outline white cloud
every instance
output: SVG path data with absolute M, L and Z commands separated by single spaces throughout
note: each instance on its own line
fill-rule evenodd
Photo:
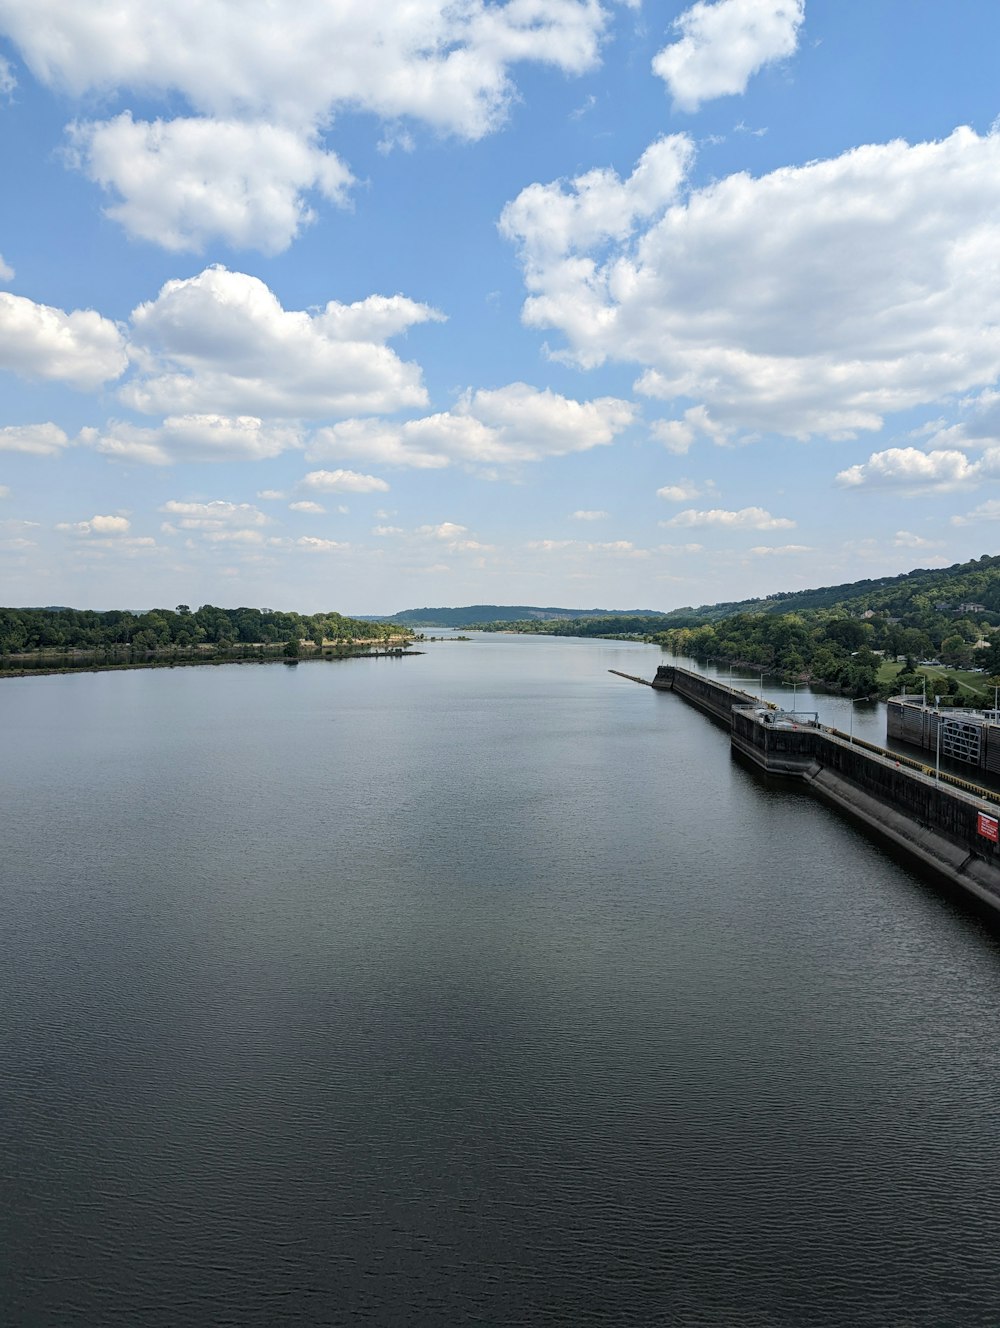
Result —
M 205 540 L 211 543 L 218 543 L 259 546 L 264 543 L 264 537 L 259 530 L 251 528 L 239 528 L 231 530 L 207 530 L 204 536 Z M 183 526 L 189 524 L 183 521 L 179 524 Z
M 288 496 L 287 492 L 271 489 L 259 490 L 256 496 L 260 499 L 270 501 L 274 501 L 285 500 Z
M 377 477 L 343 469 L 331 470 L 318 470 L 310 472 L 303 478 L 302 483 L 305 487 L 324 493 L 339 492 L 364 493 L 389 491 L 389 486 L 387 482 Z
M 301 191 L 315 187 L 336 198 L 348 180 L 346 169 L 320 143 L 339 110 L 370 112 L 389 123 L 388 135 L 403 142 L 412 137 L 399 120 L 411 116 L 437 130 L 476 140 L 499 126 L 515 93 L 510 66 L 527 61 L 551 65 L 571 75 L 594 66 L 607 16 L 598 0 L 461 0 L 382 0 L 376 7 L 352 0 L 248 5 L 238 0 L 179 0 L 154 8 L 143 0 L 0 0 L 0 30 L 11 38 L 36 77 L 56 91 L 91 101 L 118 91 L 182 102 L 196 115 L 138 125 L 125 115 L 103 124 L 78 126 L 76 136 L 91 175 L 121 191 L 124 202 L 111 211 L 134 232 L 169 246 L 200 244 L 210 235 L 272 249 L 286 246 L 305 217 Z
M 475 456 L 475 460 L 522 461 L 536 460 L 544 456 L 560 456 L 608 444 L 633 421 L 636 408 L 629 402 L 611 397 L 582 402 L 570 399 L 546 389 L 542 391 L 520 382 L 495 390 L 482 390 L 466 393 L 456 408 L 455 414 L 474 419 L 492 431 L 496 442 Z
M 295 541 L 297 546 L 313 552 L 324 552 L 339 551 L 350 547 L 347 543 L 309 536 L 302 536 Z
M 893 543 L 897 547 L 915 549 L 926 549 L 942 547 L 942 541 L 934 541 L 910 532 L 902 530 L 896 532 Z
M 419 528 L 417 533 L 428 535 L 441 540 L 451 541 L 456 539 L 467 532 L 466 526 L 446 521 L 436 525 L 426 525 Z
M 674 20 L 680 39 L 664 48 L 653 60 L 653 71 L 667 83 L 676 107 L 693 112 L 704 102 L 720 96 L 744 93 L 750 77 L 765 65 L 792 55 L 797 47 L 799 28 L 804 18 L 805 0 L 720 0 L 712 4 L 700 0 Z
M 381 420 L 362 420 L 352 419 L 317 430 L 312 439 L 307 455 L 309 460 L 337 459 L 344 460 L 358 459 L 373 464 L 429 469 L 447 467 L 450 463 L 449 457 L 442 452 L 430 450 L 420 445 L 418 438 L 419 430 L 414 430 L 412 421 L 401 425 Z
M 520 464 L 609 444 L 634 420 L 634 404 L 613 397 L 581 402 L 522 383 L 514 383 L 498 389 L 464 392 L 452 410 L 398 424 L 379 421 L 348 421 L 316 432 L 309 453 L 310 458 L 363 459 L 370 462 L 420 468 L 439 468 L 456 461 L 471 464 Z
M 821 432 L 838 438 L 881 427 L 885 415 L 993 383 L 1000 371 L 1000 268 L 991 261 L 1000 244 L 1000 136 L 962 128 L 940 143 L 864 145 L 838 157 L 780 169 L 757 179 L 740 172 L 693 191 L 634 221 L 628 234 L 598 239 L 590 220 L 563 205 L 584 195 L 586 175 L 568 184 L 531 185 L 503 211 L 502 230 L 519 244 L 528 294 L 522 317 L 530 326 L 559 329 L 566 337 L 565 357 L 587 368 L 611 358 L 643 367 L 637 388 L 648 396 L 692 402 L 702 416 L 669 422 L 661 432 L 667 445 L 683 451 L 700 431 L 716 430 L 719 440 L 760 429 L 804 437 Z
M 581 510 L 583 509 L 572 512 L 571 519 L 583 521 L 599 521 L 608 517 L 608 512 L 603 510 Z
M 71 126 L 71 159 L 104 189 L 114 191 L 122 201 L 105 209 L 130 235 L 156 243 L 169 250 L 203 250 L 208 241 L 219 237 L 235 248 L 254 248 L 270 254 L 286 249 L 302 227 L 316 218 L 303 195 L 314 190 L 335 204 L 343 204 L 352 175 L 335 154 L 323 151 L 302 132 L 270 124 L 188 118 L 137 124 L 128 111 L 109 121 Z
M 34 425 L 8 426 L 0 428 L 0 451 L 10 451 L 41 456 L 57 455 L 69 445 L 69 439 L 65 432 L 53 423 L 45 423 Z
M 378 6 L 305 0 L 295 5 L 247 5 L 239 0 L 177 0 L 157 10 L 140 0 L 0 0 L 0 26 L 17 44 L 36 77 L 50 86 L 77 96 L 123 86 L 156 95 L 178 92 L 201 113 L 214 115 L 251 114 L 286 123 L 321 123 L 338 107 L 367 110 L 389 121 L 407 115 L 473 139 L 497 126 L 514 91 L 508 80 L 507 66 L 523 60 L 547 63 L 574 74 L 594 65 L 606 16 L 595 0 L 518 0 L 498 6 L 475 0 L 456 5 L 437 0 L 382 0 Z
M 971 463 L 964 453 L 952 450 L 924 452 L 912 447 L 889 449 L 871 454 L 867 462 L 849 467 L 837 475 L 837 482 L 846 487 L 885 487 L 914 492 L 921 490 L 944 492 L 975 483 L 981 476 L 981 463 Z
M 0 96 L 9 97 L 17 85 L 17 81 L 12 68 L 8 60 L 4 57 L 0 55 Z
M 0 280 L 7 281 L 12 280 L 15 275 L 14 269 L 9 264 L 4 261 L 2 254 L 0 254 Z
M 813 551 L 812 547 L 798 544 L 790 544 L 781 546 L 754 546 L 748 551 L 752 556 L 767 557 L 773 556 L 782 557 L 792 556 Z
M 314 514 L 323 514 L 327 510 L 320 504 L 313 501 L 304 500 L 293 502 L 289 504 L 289 510 L 305 513 Z
M 660 524 L 665 526 L 680 527 L 713 527 L 767 530 L 794 528 L 796 524 L 794 520 L 772 516 L 768 511 L 759 507 L 748 507 L 740 510 L 712 509 L 700 511 L 695 509 L 687 509 L 671 519 Z
M 143 373 L 120 392 L 127 405 L 143 412 L 294 418 L 375 413 L 425 405 L 427 398 L 418 365 L 401 361 L 384 343 L 385 338 L 425 321 L 441 321 L 438 312 L 400 296 L 372 298 L 347 306 L 332 301 L 320 312 L 285 311 L 269 288 L 257 278 L 215 266 L 193 278 L 166 282 L 156 300 L 141 304 L 133 313 L 133 352 Z
M 169 500 L 158 509 L 171 518 L 171 523 L 184 530 L 193 530 L 213 533 L 235 528 L 245 529 L 250 527 L 268 525 L 271 519 L 252 505 L 221 500 L 213 500 L 208 502 Z
M 91 310 L 67 312 L 6 292 L 0 292 L 0 369 L 8 369 L 26 377 L 65 382 L 80 390 L 92 390 L 109 380 L 120 377 L 127 365 L 124 338 L 114 323 Z
M 982 521 L 995 521 L 1000 520 L 1000 500 L 995 499 L 984 502 L 965 515 L 956 515 L 951 518 L 952 524 L 959 526 L 976 523 Z
M 252 461 L 271 458 L 299 445 L 299 432 L 295 427 L 265 423 L 259 418 L 251 416 L 227 417 L 209 414 L 182 416 L 168 416 L 158 428 L 145 428 L 121 422 L 112 422 L 102 431 L 88 431 L 89 439 L 100 453 L 123 460 L 155 465 L 166 465 L 177 461 L 198 462 Z
M 131 523 L 127 518 L 113 515 L 96 515 L 88 521 L 81 521 L 73 523 L 58 523 L 56 529 L 73 533 L 83 536 L 95 535 L 106 536 L 124 535 L 129 531 Z
M 688 501 L 698 496 L 701 491 L 694 483 L 683 479 L 679 484 L 663 486 L 656 491 L 658 497 L 671 502 L 679 502 Z
M 644 558 L 649 556 L 649 550 L 637 549 L 632 541 L 620 540 L 601 542 L 589 542 L 572 539 L 540 539 L 526 542 L 525 547 L 530 550 L 548 554 L 564 552 L 568 550 L 590 554 L 606 554 L 619 555 L 629 558 Z

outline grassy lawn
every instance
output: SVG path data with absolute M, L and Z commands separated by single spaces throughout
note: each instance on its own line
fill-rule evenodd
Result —
M 935 689 L 934 684 L 940 680 L 949 684 L 949 691 L 953 690 L 950 684 L 957 681 L 964 695 L 987 701 L 992 705 L 994 698 L 993 689 L 986 686 L 986 675 L 960 669 L 947 669 L 939 667 L 927 667 L 917 670 L 927 678 L 928 698 L 932 697 Z M 879 668 L 878 679 L 880 683 L 890 682 L 902 672 L 903 665 L 893 661 L 883 661 Z

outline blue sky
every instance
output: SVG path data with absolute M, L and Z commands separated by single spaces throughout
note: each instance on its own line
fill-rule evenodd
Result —
M 995 72 L 1000 6 L 989 0 L 719 0 L 691 5 L 583 0 L 380 0 L 171 0 L 0 0 L 0 603 L 99 607 L 216 603 L 365 612 L 468 602 L 667 608 L 936 566 L 997 550 L 1000 462 L 1000 96 Z

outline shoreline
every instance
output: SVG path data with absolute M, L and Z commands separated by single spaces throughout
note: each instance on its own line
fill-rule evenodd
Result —
M 387 650 L 362 650 L 345 653 L 330 652 L 324 653 L 317 652 L 290 658 L 279 655 L 239 655 L 205 658 L 163 658 L 138 661 L 111 661 L 96 663 L 38 665 L 38 667 L 0 668 L 0 680 L 7 678 L 43 677 L 84 673 L 230 665 L 265 665 L 276 664 L 295 665 L 314 662 L 340 663 L 355 659 L 390 659 L 421 655 L 423 651 L 398 648 Z

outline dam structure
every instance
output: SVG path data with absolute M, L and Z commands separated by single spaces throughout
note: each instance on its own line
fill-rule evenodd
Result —
M 992 710 L 959 709 L 927 706 L 922 697 L 904 695 L 890 698 L 887 704 L 887 737 L 918 747 L 943 758 L 976 767 L 1000 776 L 1000 711 Z
M 660 665 L 650 686 L 657 690 L 673 692 L 729 730 L 733 752 L 764 775 L 793 779 L 894 847 L 922 871 L 984 904 L 1000 918 L 1000 795 L 907 757 L 865 742 L 820 723 L 816 712 L 786 712 L 714 679 L 673 665 Z

